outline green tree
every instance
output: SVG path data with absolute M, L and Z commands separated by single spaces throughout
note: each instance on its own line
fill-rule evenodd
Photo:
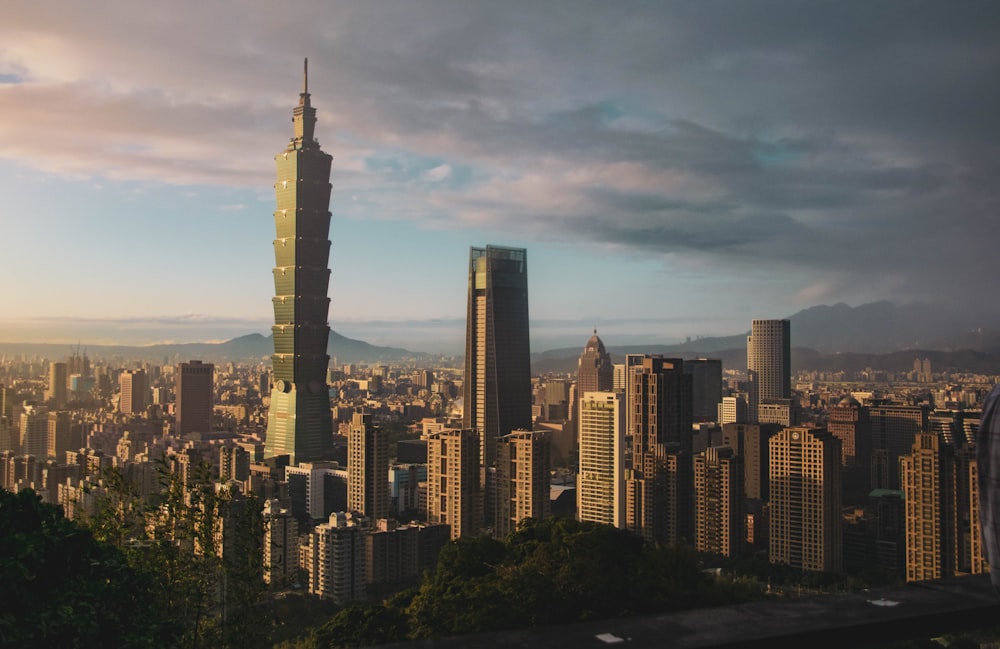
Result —
M 64 518 L 60 508 L 43 503 L 32 490 L 24 490 L 15 495 L 0 488 L 0 598 L 4 603 L 0 610 L 0 647 L 44 646 L 61 647 L 155 647 L 171 641 L 171 630 L 156 624 L 155 601 L 148 576 L 132 568 L 118 548 L 96 541 L 88 530 Z

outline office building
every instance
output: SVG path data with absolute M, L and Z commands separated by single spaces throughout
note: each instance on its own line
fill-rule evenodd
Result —
M 614 367 L 602 341 L 598 336 L 595 328 L 593 335 L 588 341 L 578 361 L 577 384 L 577 394 L 581 395 L 591 392 L 608 392 L 613 389 Z
M 32 402 L 24 402 L 23 411 L 20 417 L 20 446 L 22 454 L 32 456 L 40 463 L 45 461 L 49 455 L 49 424 L 48 411 L 46 407 Z
M 771 563 L 784 564 L 806 571 L 840 572 L 842 568 L 842 534 L 840 466 L 841 455 L 840 440 L 823 429 L 792 427 L 780 431 L 769 439 L 770 468 L 770 506 L 769 555 Z
M 273 587 L 283 587 L 294 582 L 299 567 L 298 522 L 288 509 L 281 509 L 279 500 L 271 499 L 264 502 L 263 515 L 264 538 L 263 547 L 263 581 Z
M 530 431 L 515 431 L 498 439 L 496 467 L 496 500 L 494 534 L 501 539 L 516 529 L 520 522 L 529 518 L 540 520 L 550 517 L 550 442 L 549 433 L 544 431 L 535 432 Z
M 389 517 L 390 507 L 388 473 L 388 439 L 381 427 L 375 426 L 372 421 L 372 414 L 363 412 L 354 412 L 348 435 L 348 511 L 359 512 L 371 520 L 375 520 Z
M 918 433 L 928 430 L 929 410 L 926 406 L 915 406 L 892 404 L 880 404 L 869 407 L 872 439 L 872 488 L 901 488 L 899 472 L 899 457 L 909 454 Z
M 47 436 L 48 434 L 47 446 L 48 456 L 63 461 L 67 451 L 80 449 L 83 445 L 79 432 L 79 428 L 74 429 L 69 412 L 65 411 L 48 413 Z
M 735 453 L 743 459 L 744 485 L 745 497 L 752 500 L 767 501 L 769 497 L 769 439 L 780 430 L 779 426 L 771 424 L 724 424 L 722 434 L 722 444 L 734 449 Z
M 307 544 L 300 549 L 300 562 L 306 570 L 308 577 L 308 593 L 326 599 L 330 599 L 339 604 L 366 599 L 366 534 L 359 521 L 351 513 L 337 512 L 330 515 L 328 522 L 316 526 L 309 535 Z
M 751 334 L 747 340 L 747 359 L 748 375 L 751 385 L 751 392 L 749 396 L 749 417 L 752 422 L 758 422 L 758 405 L 767 399 L 790 399 L 791 392 L 790 322 L 786 320 L 753 320 Z
M 214 365 L 196 359 L 185 363 L 178 364 L 175 374 L 176 418 L 176 435 L 181 436 L 190 433 L 204 433 L 211 432 L 214 401 Z
M 120 394 L 119 399 L 119 411 L 123 414 L 137 415 L 143 413 L 147 403 L 146 395 L 149 390 L 146 374 L 144 370 L 123 371 L 119 377 Z
M 67 391 L 68 381 L 67 364 L 63 362 L 52 362 L 49 364 L 48 377 L 48 385 L 44 397 L 46 402 L 52 404 L 53 409 L 60 409 L 66 406 L 67 400 Z
M 450 526 L 451 539 L 479 535 L 483 527 L 483 509 L 480 468 L 479 432 L 472 429 L 457 430 L 445 430 L 428 435 L 428 467 L 427 492 L 428 522 L 433 523 L 444 523 Z
M 747 400 L 744 395 L 735 395 L 731 396 L 723 397 L 718 407 L 718 413 L 717 420 L 720 425 L 735 423 L 745 423 L 749 422 Z
M 577 518 L 581 521 L 587 521 L 623 527 L 624 523 L 625 492 L 624 483 L 625 421 L 624 394 L 616 392 L 585 392 L 580 400 L 579 415 L 579 472 L 577 478 Z
M 487 467 L 494 466 L 497 439 L 516 430 L 532 429 L 532 403 L 530 365 L 526 250 L 491 246 L 470 249 L 465 363 L 463 428 L 477 430 L 480 436 L 480 464 Z
M 666 359 L 656 356 L 647 356 L 629 368 L 629 407 L 631 418 L 628 432 L 632 449 L 631 466 L 626 468 L 626 527 L 653 542 L 664 544 L 693 543 L 693 495 L 691 469 L 692 429 L 691 404 L 691 375 L 683 373 L 683 362 L 679 359 Z
M 721 359 L 697 358 L 692 360 L 685 360 L 683 366 L 684 372 L 692 375 L 692 416 L 694 421 L 700 422 L 717 420 L 718 407 L 722 399 L 722 364 Z
M 285 466 L 284 473 L 291 504 L 291 512 L 298 519 L 300 526 L 304 527 L 313 521 L 326 519 L 334 512 L 347 510 L 347 484 L 349 479 L 348 472 L 340 467 L 335 461 L 309 463 L 301 462 L 295 466 Z
M 742 459 L 729 446 L 709 447 L 703 452 L 695 456 L 693 466 L 695 501 L 695 549 L 701 552 L 707 552 L 725 556 L 738 556 L 742 551 L 746 524 L 744 486 Z
M 317 111 L 311 106 L 307 70 L 298 106 L 293 111 L 294 135 L 285 150 L 275 156 L 277 180 L 274 186 L 276 195 L 275 226 L 274 309 L 272 379 L 265 446 L 265 457 L 288 455 L 291 464 L 333 459 L 332 419 L 326 377 L 329 360 L 327 349 L 329 335 L 328 316 L 330 197 L 330 172 L 332 156 L 322 151 L 314 136 Z
M 910 454 L 900 457 L 901 479 L 905 505 L 905 526 L 906 581 L 914 581 L 945 578 L 955 575 L 959 554 L 959 534 L 958 489 L 955 453 L 936 433 L 917 433 Z

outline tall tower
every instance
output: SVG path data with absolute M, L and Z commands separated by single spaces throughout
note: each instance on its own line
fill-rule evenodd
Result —
M 626 469 L 626 527 L 650 541 L 666 544 L 691 543 L 693 533 L 693 492 L 691 475 L 692 425 L 691 375 L 683 372 L 683 361 L 647 355 L 641 363 L 631 368 L 629 380 L 629 431 L 632 453 L 632 466 Z
M 540 520 L 551 517 L 550 500 L 550 446 L 549 433 L 545 431 L 515 431 L 498 439 L 497 462 L 497 500 L 494 530 L 497 537 L 502 539 L 515 530 L 520 522 L 528 518 Z
M 588 521 L 623 527 L 624 497 L 625 406 L 623 394 L 618 392 L 584 392 L 580 401 L 579 414 L 579 473 L 577 477 L 577 518 L 581 521 Z
M 478 430 L 480 437 L 480 464 L 489 468 L 495 464 L 497 439 L 516 430 L 531 430 L 532 424 L 526 250 L 520 249 L 489 246 L 470 250 L 465 366 L 463 427 Z
M 348 446 L 348 510 L 362 513 L 366 517 L 373 520 L 389 517 L 388 448 L 388 439 L 381 428 L 373 425 L 371 413 L 355 412 L 349 429 Z
M 913 581 L 953 577 L 958 563 L 959 539 L 958 486 L 955 455 L 938 433 L 917 433 L 911 454 L 900 457 L 901 484 L 904 494 L 906 525 L 906 580 Z
M 444 523 L 450 526 L 451 539 L 455 540 L 465 536 L 477 536 L 482 532 L 483 512 L 480 486 L 479 447 L 480 438 L 477 431 L 471 429 L 457 430 L 450 429 L 431 434 L 428 438 L 428 478 L 427 487 L 428 521 L 432 523 Z
M 747 354 L 748 376 L 752 384 L 749 407 L 749 414 L 751 421 L 758 422 L 758 405 L 767 399 L 789 399 L 791 394 L 790 345 L 790 322 L 786 320 L 753 320 L 751 333 L 747 341 Z
M 277 173 L 275 222 L 276 226 L 274 279 L 273 374 L 265 450 L 266 458 L 288 454 L 291 464 L 330 459 L 333 452 L 332 422 L 326 378 L 329 359 L 327 348 L 330 328 L 327 321 L 329 306 L 328 289 L 329 279 L 330 173 L 332 156 L 322 151 L 314 138 L 316 113 L 310 102 L 306 61 L 303 91 L 293 113 L 294 136 L 284 151 L 275 156 Z
M 770 519 L 769 554 L 771 563 L 785 564 L 800 570 L 838 572 L 842 569 L 842 537 L 840 465 L 841 459 L 840 440 L 823 429 L 792 427 L 781 431 L 769 439 L 770 469 Z
M 65 407 L 67 399 L 67 364 L 63 362 L 51 362 L 49 366 L 48 379 L 48 386 L 45 392 L 45 400 L 53 402 L 53 408 L 60 409 Z
M 577 381 L 577 394 L 582 395 L 588 392 L 605 392 L 613 390 L 613 381 L 614 367 L 602 341 L 598 336 L 595 328 L 593 335 L 588 341 L 579 359 Z
M 186 363 L 180 363 L 177 368 L 175 383 L 176 407 L 176 432 L 178 436 L 194 432 L 210 432 L 212 428 L 212 417 L 214 401 L 214 365 L 204 363 L 199 360 L 193 360 Z
M 708 552 L 725 556 L 735 556 L 741 553 L 745 531 L 743 462 L 729 446 L 708 448 L 694 458 L 695 520 L 695 547 L 700 552 Z
M 148 390 L 147 378 L 144 370 L 123 371 L 119 378 L 120 390 L 119 411 L 124 414 L 140 414 L 146 406 L 146 394 Z

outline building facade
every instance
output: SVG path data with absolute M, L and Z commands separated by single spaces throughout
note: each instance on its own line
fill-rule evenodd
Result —
M 503 538 L 516 529 L 520 522 L 529 518 L 540 520 L 551 516 L 550 495 L 550 433 L 543 431 L 535 432 L 529 431 L 515 431 L 498 439 L 496 470 L 496 492 L 497 496 L 494 532 L 497 537 Z
M 840 464 L 841 454 L 840 441 L 823 429 L 793 427 L 784 429 L 769 439 L 770 468 L 770 510 L 769 553 L 771 563 L 784 564 L 806 571 L 840 572 L 842 568 L 842 534 Z
M 388 474 L 389 465 L 387 436 L 381 428 L 373 424 L 371 414 L 363 411 L 353 413 L 348 438 L 348 510 L 361 513 L 371 520 L 387 518 L 390 513 L 390 504 Z
M 625 424 L 624 394 L 617 392 L 585 392 L 580 400 L 579 415 L 579 472 L 577 478 L 577 518 L 581 521 L 588 521 L 622 527 L 624 523 L 625 493 L 624 480 Z
M 311 106 L 307 70 L 303 90 L 293 113 L 294 136 L 284 150 L 275 156 L 277 170 L 275 223 L 276 227 L 273 307 L 275 320 L 273 328 L 274 352 L 272 357 L 273 377 L 267 423 L 265 457 L 288 455 L 292 464 L 331 459 L 333 454 L 332 419 L 326 377 L 329 360 L 327 349 L 329 334 L 328 315 L 330 196 L 330 173 L 332 157 L 321 150 L 314 136 L 317 111 Z
M 958 564 L 959 548 L 958 489 L 955 454 L 936 433 L 917 433 L 911 453 L 900 458 L 901 479 L 905 505 L 905 531 L 906 581 L 917 581 L 954 576 Z
M 470 249 L 464 388 L 463 428 L 477 430 L 480 436 L 480 464 L 486 467 L 494 466 L 497 439 L 514 431 L 532 428 L 532 394 L 531 389 L 526 250 L 520 249 L 488 246 Z
M 212 431 L 212 418 L 214 402 L 214 364 L 193 360 L 186 363 L 178 364 L 175 374 L 176 415 L 175 420 L 177 435 L 199 432 L 203 433 Z
M 428 522 L 433 523 L 444 523 L 450 526 L 451 539 L 479 535 L 483 527 L 483 503 L 482 499 L 479 443 L 481 438 L 477 430 L 470 429 L 442 431 L 428 435 L 428 469 L 427 494 Z
M 725 556 L 738 556 L 743 550 L 746 523 L 743 469 L 742 460 L 731 447 L 722 446 L 709 448 L 694 457 L 695 525 L 695 548 L 700 552 L 707 552 Z
M 752 422 L 759 421 L 758 405 L 766 399 L 789 399 L 791 393 L 790 321 L 786 320 L 760 320 L 754 319 L 752 323 L 751 335 L 747 338 L 747 357 L 748 377 L 752 385 L 749 401 L 749 417 Z

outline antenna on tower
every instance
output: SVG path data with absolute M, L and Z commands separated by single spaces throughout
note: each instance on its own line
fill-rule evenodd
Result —
M 303 94 L 308 94 L 308 60 L 307 56 L 304 60 L 304 79 Z

